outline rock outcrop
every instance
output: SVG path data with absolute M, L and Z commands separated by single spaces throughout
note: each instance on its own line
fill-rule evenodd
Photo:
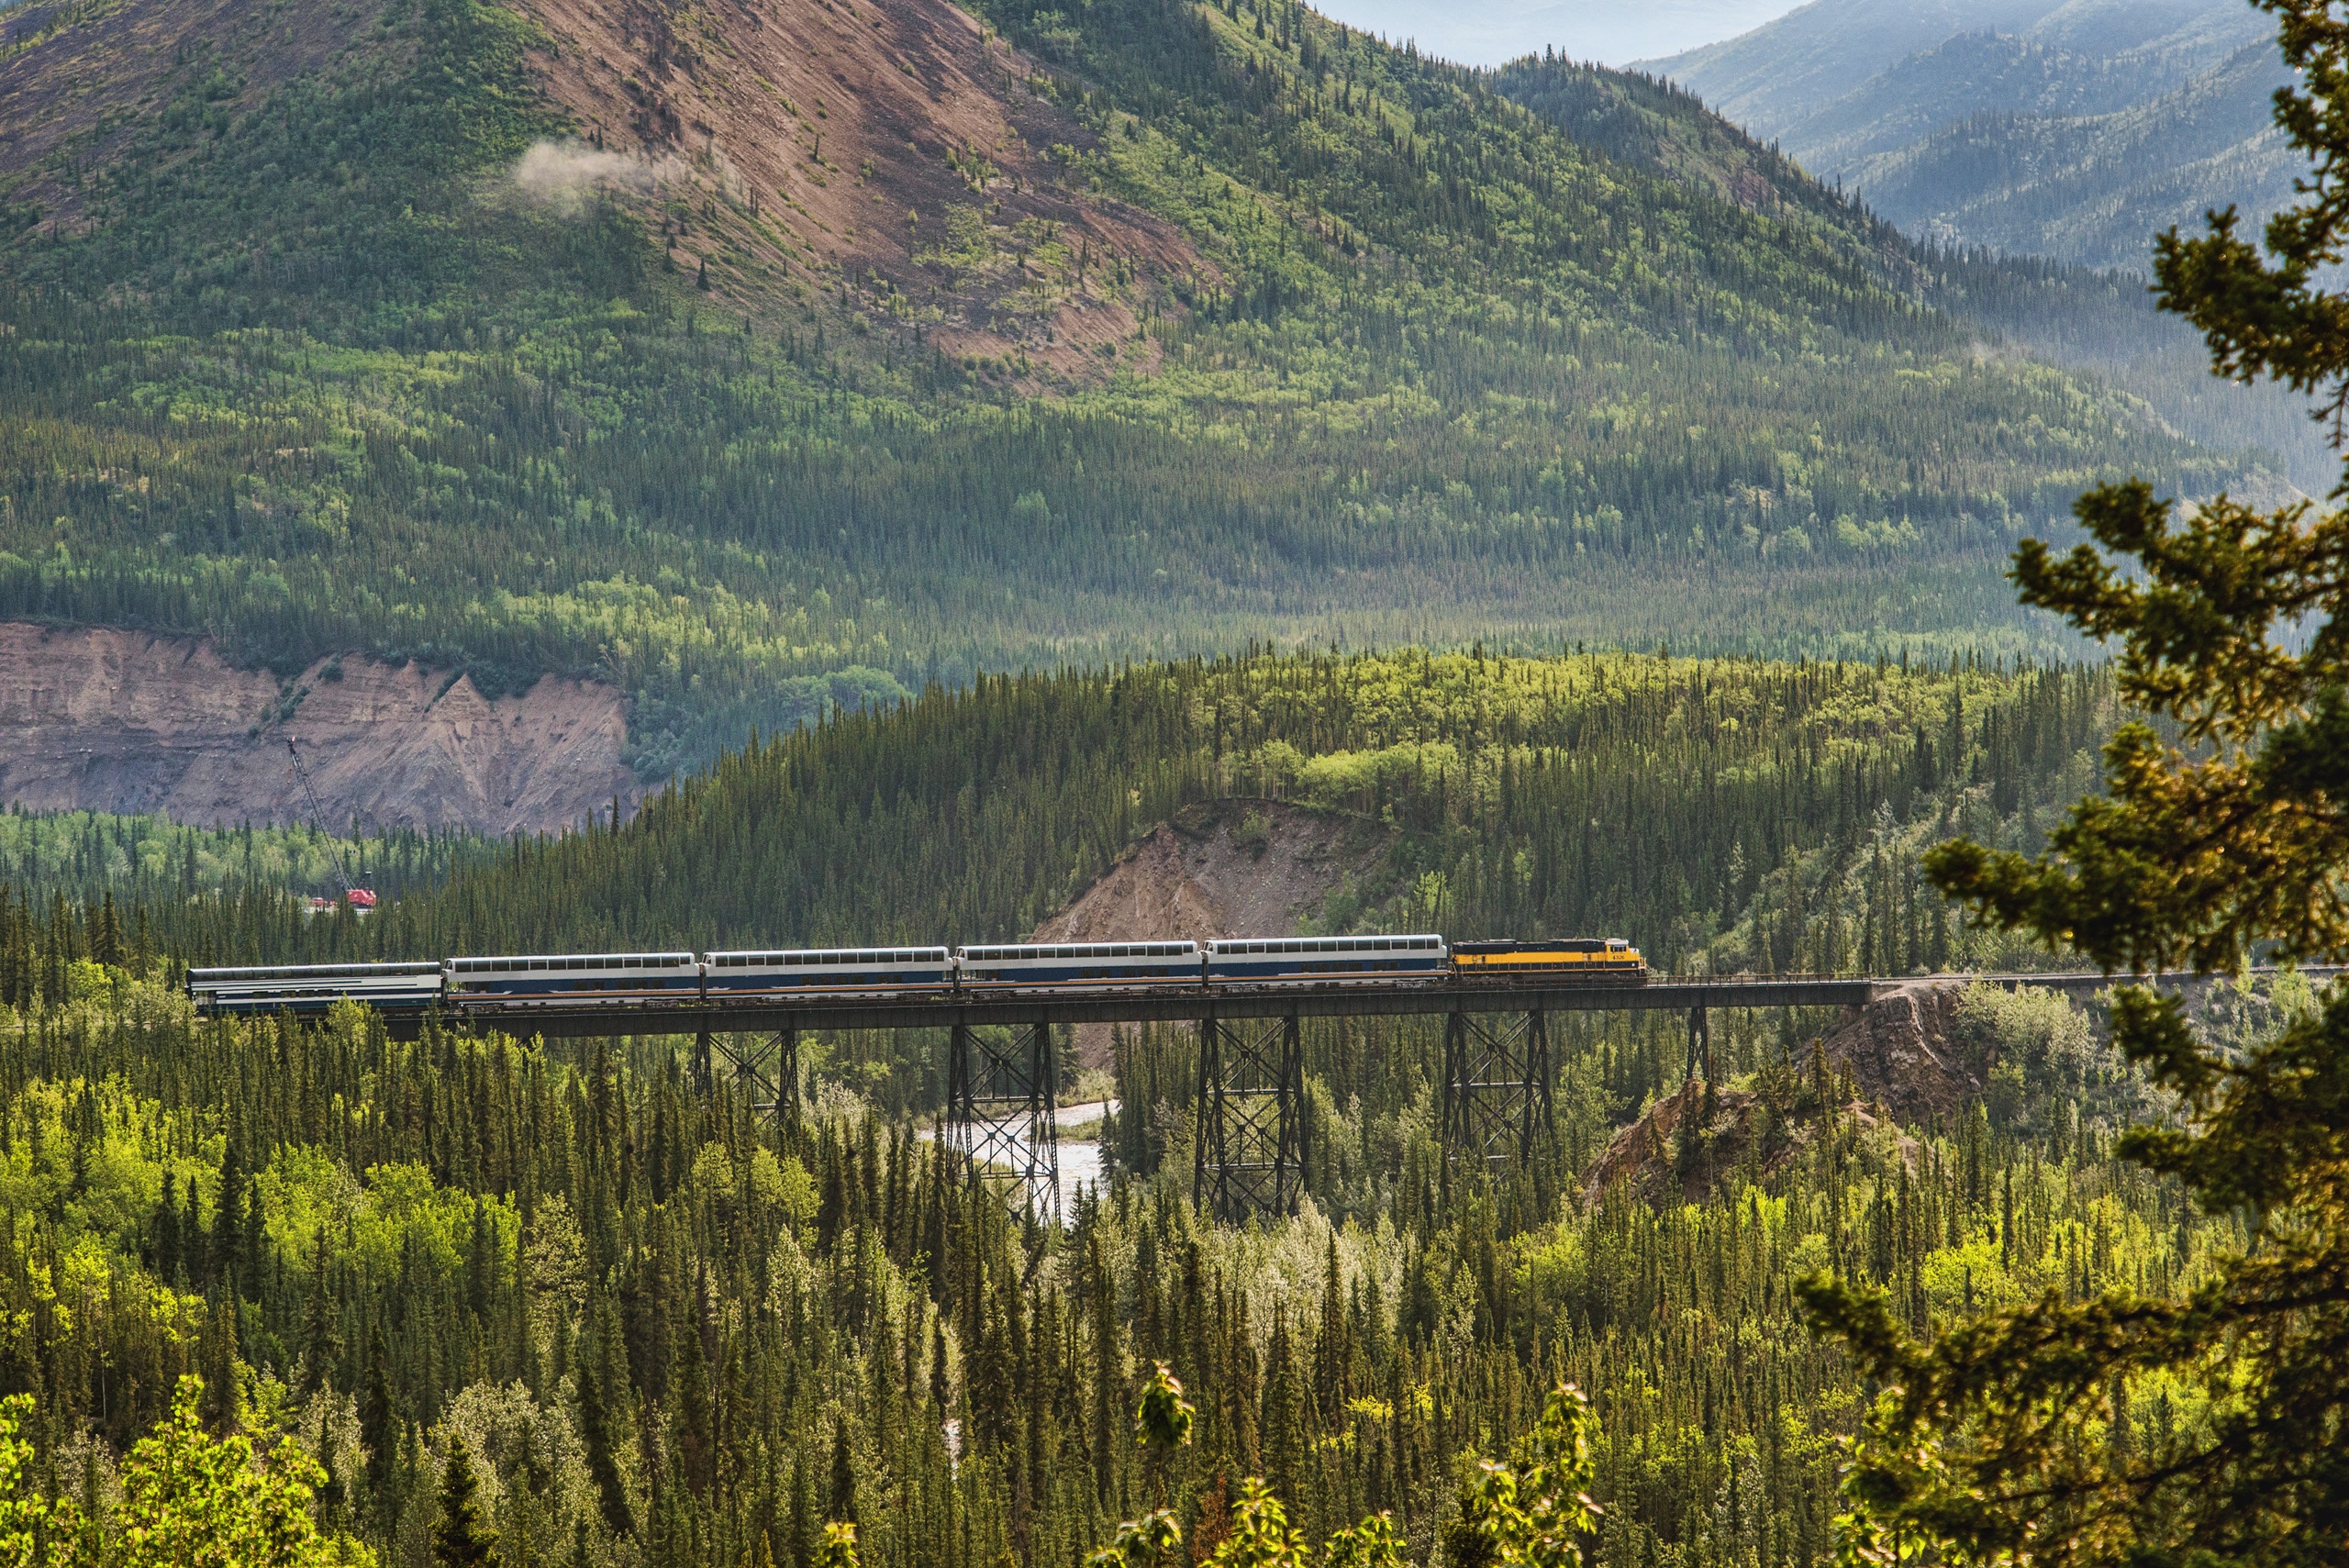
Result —
M 1964 1044 L 1954 1025 L 1965 981 L 1938 979 L 1910 982 L 1859 1008 L 1851 1008 L 1823 1040 L 1829 1058 L 1846 1068 L 1865 1098 L 1882 1105 L 1898 1119 L 1908 1122 L 1953 1112 L 1984 1091 L 1991 1064 Z
M 1799 1051 L 1797 1072 L 1820 1049 L 1835 1069 L 1834 1118 L 1869 1129 L 1907 1125 L 1957 1111 L 1983 1091 L 1992 1064 L 1965 1042 L 1954 1023 L 1965 981 L 1943 978 L 1906 983 L 1862 1007 L 1848 1008 L 1832 1030 Z M 1767 1177 L 1807 1148 L 1821 1124 L 1818 1102 L 1808 1083 L 1797 1083 L 1792 1103 L 1781 1101 L 1770 1116 L 1759 1094 L 1743 1090 L 1717 1089 L 1709 1106 L 1701 1081 L 1692 1081 L 1651 1104 L 1638 1118 L 1617 1131 L 1582 1176 L 1586 1201 L 1619 1183 L 1653 1201 L 1699 1202 L 1716 1183 L 1743 1168 Z M 1683 1160 L 1683 1125 L 1699 1118 L 1694 1156 Z M 1904 1158 L 1914 1158 L 1916 1145 L 1905 1136 L 1898 1139 Z
M 284 745 L 290 736 L 313 775 L 329 828 L 462 828 L 491 834 L 558 829 L 610 811 L 615 796 L 630 812 L 641 793 L 626 762 L 626 709 L 618 691 L 591 683 L 547 678 L 521 695 L 488 700 L 466 679 L 413 663 L 395 666 L 350 656 L 318 662 L 292 681 L 228 666 L 207 642 L 128 631 L 0 624 L 0 801 L 28 807 L 161 813 L 179 821 L 207 826 L 296 822 L 309 817 Z

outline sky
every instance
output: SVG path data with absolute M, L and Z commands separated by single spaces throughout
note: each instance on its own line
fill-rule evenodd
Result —
M 1616 65 L 1661 57 L 1741 34 L 1794 8 L 1801 0 L 1316 0 L 1316 8 L 1336 19 L 1398 40 L 1415 39 L 1422 50 L 1466 63 L 1494 64 L 1552 46 L 1573 58 Z

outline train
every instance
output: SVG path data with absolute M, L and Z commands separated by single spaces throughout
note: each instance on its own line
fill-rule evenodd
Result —
M 390 1012 L 420 1012 L 445 1006 L 475 1015 L 644 1005 L 784 1005 L 801 1000 L 975 997 L 1109 990 L 1245 990 L 1311 986 L 1646 984 L 1648 965 L 1628 940 L 1590 938 L 1449 942 L 1440 934 L 1386 935 L 930 946 L 460 957 L 439 962 L 190 969 L 185 988 L 201 1014 L 319 1013 L 347 1000 Z

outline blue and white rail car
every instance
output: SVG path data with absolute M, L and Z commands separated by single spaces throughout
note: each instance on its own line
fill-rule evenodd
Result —
M 452 998 L 473 1007 L 589 1006 L 606 1004 L 695 1001 L 700 996 L 702 970 L 696 955 L 685 952 L 455 958 L 447 962 L 448 992 Z
M 1393 984 L 1444 979 L 1450 973 L 1450 956 L 1442 936 L 1418 935 L 1219 940 L 1209 943 L 1206 963 L 1209 984 Z
M 434 962 L 190 969 L 185 988 L 200 1014 L 318 1013 L 346 999 L 384 1011 L 422 1011 L 442 999 L 444 982 L 441 965 Z
M 961 987 L 966 991 L 1123 986 L 1197 985 L 1202 978 L 1200 949 L 1196 941 L 966 946 L 956 951 Z
M 712 952 L 704 957 L 706 995 L 714 1001 L 826 995 L 868 995 L 950 989 L 952 977 L 952 957 L 944 946 L 868 950 L 790 950 Z

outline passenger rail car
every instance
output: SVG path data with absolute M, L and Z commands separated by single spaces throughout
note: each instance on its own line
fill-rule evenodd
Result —
M 470 1006 L 502 1007 L 579 1006 L 624 1001 L 690 1002 L 701 995 L 702 966 L 696 954 L 685 952 L 456 958 L 447 963 L 447 989 L 451 997 Z
M 967 946 L 956 951 L 960 989 L 969 992 L 1069 987 L 1195 985 L 1203 979 L 1199 944 L 1188 940 L 1156 942 Z
M 704 959 L 704 993 L 711 1001 L 733 1001 L 822 995 L 872 995 L 948 990 L 952 983 L 953 959 L 944 946 L 873 950 L 794 950 L 712 952 Z
M 436 962 L 371 963 L 191 969 L 186 975 L 186 991 L 200 1014 L 323 1013 L 340 1001 L 349 1000 L 387 1011 L 421 1011 L 441 1000 L 444 984 L 442 966 Z
M 1508 984 L 1525 981 L 1614 984 L 1644 984 L 1649 972 L 1642 957 L 1628 941 L 1620 938 L 1462 941 L 1452 947 L 1453 968 L 1463 983 Z
M 1336 984 L 1389 984 L 1442 980 L 1450 973 L 1445 940 L 1437 935 L 1313 938 L 1218 940 L 1208 945 L 1206 967 L 1208 984 L 1304 983 Z

